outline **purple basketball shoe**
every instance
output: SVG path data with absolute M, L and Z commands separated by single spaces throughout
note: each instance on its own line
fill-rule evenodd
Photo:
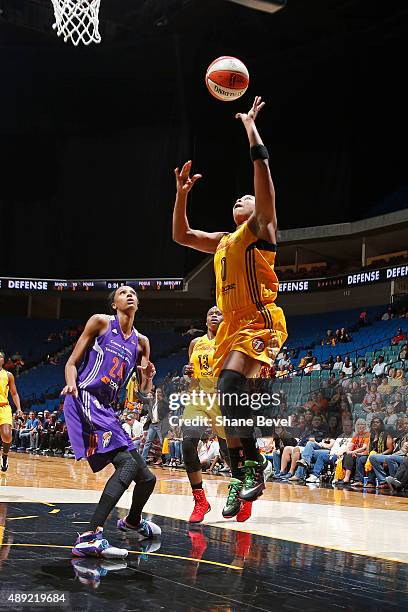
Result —
M 99 530 L 96 532 L 87 532 L 83 534 L 78 534 L 78 537 L 72 549 L 72 554 L 77 557 L 99 557 L 107 559 L 122 559 L 128 556 L 128 551 L 125 549 L 121 549 L 111 546 L 107 540 L 103 536 L 103 530 Z

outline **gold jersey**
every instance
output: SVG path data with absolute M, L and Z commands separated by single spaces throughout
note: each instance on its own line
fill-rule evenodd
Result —
M 222 237 L 218 245 L 214 258 L 214 265 L 216 281 L 216 297 L 217 305 L 225 317 L 230 313 L 251 307 L 255 310 L 262 311 L 266 305 L 274 302 L 277 296 L 279 284 L 274 268 L 276 253 L 276 245 L 260 239 L 253 233 L 245 222 L 235 231 Z
M 9 391 L 9 379 L 7 371 L 1 368 L 0 373 L 0 406 L 7 406 L 9 403 L 9 397 L 8 399 Z
M 201 381 L 211 379 L 213 378 L 213 358 L 215 347 L 215 338 L 211 339 L 206 335 L 198 338 L 195 343 L 193 349 L 190 359 L 190 363 L 194 366 L 193 378 Z

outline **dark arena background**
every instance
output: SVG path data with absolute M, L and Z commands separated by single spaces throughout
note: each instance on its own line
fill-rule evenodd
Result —
M 408 344 L 408 205 L 406 81 L 407 2 L 349 0 L 101 0 L 99 15 L 100 44 L 74 45 L 53 30 L 54 5 L 83 9 L 97 0 L 0 0 L 1 79 L 0 168 L 0 431 L 2 442 L 0 489 L 0 609 L 222 611 L 394 611 L 408 609 Z M 183 415 L 181 395 L 195 388 L 190 342 L 205 335 L 207 311 L 217 303 L 213 255 L 182 246 L 172 239 L 172 221 L 176 187 L 173 169 L 192 159 L 192 174 L 203 174 L 189 195 L 188 216 L 191 227 L 210 232 L 235 232 L 232 211 L 237 198 L 254 192 L 254 173 L 246 133 L 235 113 L 248 112 L 257 94 L 266 102 L 255 122 L 269 151 L 269 165 L 276 192 L 277 248 L 274 268 L 280 285 L 275 303 L 285 312 L 288 336 L 255 380 L 270 400 L 252 435 L 267 466 L 264 491 L 244 520 L 222 516 L 235 468 L 218 431 L 199 434 L 198 459 L 203 471 L 203 488 L 192 489 L 184 432 L 170 417 Z M 156 368 L 152 390 L 144 391 L 143 373 L 119 388 L 115 363 L 106 380 L 115 385 L 115 401 L 109 406 L 119 430 L 127 431 L 157 482 L 143 510 L 143 524 L 159 526 L 162 535 L 117 529 L 132 514 L 134 479 L 108 516 L 103 532 L 111 547 L 128 550 L 128 556 L 91 552 L 84 557 L 71 551 L 78 533 L 87 533 L 106 481 L 116 473 L 114 463 L 94 474 L 85 459 L 77 463 L 69 432 L 71 415 L 64 408 L 65 366 L 91 315 L 108 313 L 108 294 L 123 287 L 138 292 L 135 328 L 150 339 L 150 360 Z M 206 68 L 219 56 L 239 57 L 250 73 L 249 88 L 241 98 L 226 104 L 210 95 L 205 83 Z M 190 520 L 199 489 L 212 508 L 198 522 Z M 109 322 L 108 332 L 126 338 Z

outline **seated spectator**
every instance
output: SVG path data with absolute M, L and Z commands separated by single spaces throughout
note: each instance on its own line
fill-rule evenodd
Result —
M 364 487 L 365 466 L 370 455 L 370 464 L 371 462 L 371 453 L 375 453 L 385 455 L 391 454 L 393 447 L 393 439 L 390 433 L 385 432 L 384 421 L 380 418 L 376 417 L 371 421 L 370 432 L 370 440 L 366 455 L 360 455 L 356 461 L 356 466 L 355 477 L 353 486 L 360 487 Z M 375 472 L 371 469 L 367 472 L 368 476 L 367 488 L 371 488 L 375 487 Z
M 382 315 L 381 320 L 386 321 L 384 320 L 389 320 L 394 317 L 392 306 L 390 304 L 387 309 L 385 313 Z
M 386 365 L 384 361 L 384 357 L 385 356 L 382 355 L 378 356 L 377 362 L 372 368 L 372 373 L 379 377 L 383 375 L 385 371 Z
M 347 392 L 351 389 L 352 383 L 353 382 L 351 378 L 346 376 L 346 375 L 342 370 L 339 374 L 339 379 L 338 383 L 341 388 L 343 392 Z
M 377 402 L 372 402 L 371 407 L 370 405 L 370 410 L 366 418 L 366 422 L 368 429 L 369 427 L 370 429 L 373 418 L 377 417 L 382 419 L 382 421 L 385 417 L 385 413 L 383 408 L 382 405 L 377 404 Z
M 402 380 L 401 378 L 401 383 L 398 389 L 399 393 L 403 396 L 405 402 L 407 402 L 408 400 L 408 380 L 405 376 Z
M 392 394 L 393 388 L 389 383 L 387 375 L 384 375 L 381 380 L 381 384 L 378 386 L 377 390 L 381 395 L 382 396 L 388 396 Z
M 404 400 L 402 394 L 397 392 L 395 395 L 391 400 L 391 404 L 393 407 L 394 411 L 398 412 L 399 413 L 404 413 L 406 409 L 405 401 Z
M 384 419 L 384 424 L 387 431 L 395 432 L 395 429 L 399 415 L 397 410 L 395 410 L 392 404 L 387 404 L 386 409 L 386 415 Z
M 276 371 L 275 376 L 276 378 L 280 378 L 285 377 L 289 375 L 289 368 L 284 365 L 280 365 L 282 366 L 278 366 L 278 368 Z
M 354 470 L 358 457 L 367 454 L 370 440 L 370 435 L 367 429 L 366 422 L 362 419 L 357 419 L 355 426 L 355 433 L 350 444 L 344 454 L 343 459 L 343 468 L 345 471 L 345 476 L 343 480 L 335 484 L 350 484 L 351 476 Z
M 308 441 L 304 449 L 301 454 L 301 458 L 296 463 L 296 470 L 294 476 L 288 478 L 288 482 L 297 482 L 306 478 L 306 472 L 311 470 L 313 464 L 317 459 L 319 455 L 322 451 L 330 451 L 336 440 L 328 437 L 319 442 L 313 441 Z
M 358 366 L 355 372 L 356 377 L 357 376 L 360 376 L 366 374 L 367 370 L 366 361 L 365 359 L 359 359 Z
M 338 342 L 342 343 L 346 343 L 351 342 L 351 337 L 346 328 L 342 328 L 340 331 L 340 334 L 338 338 Z
M 340 328 L 339 330 L 338 328 L 335 333 L 336 344 L 340 342 L 341 332 Z
M 304 374 L 311 374 L 312 371 L 319 371 L 321 370 L 321 366 L 318 362 L 316 357 L 313 357 L 311 362 L 305 366 L 304 370 Z
M 374 471 L 375 475 L 378 480 L 378 488 L 387 488 L 386 477 L 387 475 L 384 468 L 384 464 L 386 465 L 389 471 L 389 475 L 393 477 L 397 471 L 398 467 L 402 462 L 404 457 L 406 457 L 408 453 L 408 427 L 404 427 L 405 431 L 400 435 L 397 436 L 394 441 L 394 445 L 391 453 L 387 454 L 375 454 L 370 457 L 370 462 Z M 407 420 L 407 426 L 408 424 L 408 418 Z
M 24 428 L 20 429 L 19 440 L 20 445 L 17 450 L 20 452 L 25 452 L 31 445 L 32 437 L 36 435 L 37 431 L 37 428 L 39 424 L 39 420 L 37 419 L 34 411 L 30 411 L 29 416 Z
M 332 371 L 336 373 L 342 371 L 343 365 L 342 357 L 339 355 L 337 355 L 335 361 L 335 362 L 333 365 Z
M 350 444 L 352 439 L 352 420 L 344 421 L 343 433 L 337 437 L 333 445 L 330 450 L 326 450 L 318 453 L 316 460 L 310 475 L 306 480 L 307 483 L 314 483 L 318 481 L 321 474 L 326 465 L 330 464 L 334 467 L 338 460 L 342 458 Z
M 279 368 L 279 369 L 283 366 L 284 366 L 286 370 L 289 367 L 290 363 L 290 359 L 288 355 L 288 351 L 286 350 L 284 350 L 282 354 L 282 356 L 278 361 L 277 359 L 277 364 Z
M 343 364 L 342 370 L 341 370 L 345 375 L 350 376 L 353 374 L 353 364 L 350 360 L 350 358 L 351 357 L 347 356 Z
M 366 310 L 364 310 L 360 313 L 358 322 L 359 328 L 368 324 L 368 315 Z
M 338 416 L 333 414 L 328 419 L 327 428 L 328 426 L 328 436 L 331 438 L 335 439 L 340 435 L 341 431 L 340 425 L 339 418 Z
M 126 417 L 125 421 L 122 425 L 122 427 L 136 445 L 136 450 L 139 450 L 140 445 L 143 434 L 143 427 L 139 420 L 140 416 L 133 411 L 129 413 Z
M 327 330 L 326 335 L 326 337 L 322 339 L 321 343 L 322 345 L 326 345 L 335 346 L 336 342 L 336 338 L 335 335 L 332 330 Z
M 322 368 L 322 369 L 327 370 L 332 370 L 334 363 L 334 359 L 332 355 L 330 355 L 328 359 L 323 363 Z
M 394 476 L 387 476 L 386 481 L 392 492 L 402 490 L 408 486 L 408 457 L 404 457 L 401 462 Z
M 284 427 L 280 426 L 276 426 L 274 432 L 272 436 L 272 461 L 275 475 L 278 476 L 281 474 L 283 475 L 285 471 L 282 471 L 282 465 L 281 461 L 284 448 L 287 446 L 296 446 L 297 442 L 296 438 L 288 431 Z
M 197 450 L 202 470 L 212 470 L 216 464 L 220 459 L 220 447 L 215 435 L 211 434 L 210 436 L 204 437 L 198 444 Z
M 401 385 L 402 381 L 405 377 L 405 373 L 403 369 L 399 368 L 396 371 L 394 379 L 394 385 L 395 387 L 399 387 Z
M 355 380 L 353 381 L 352 382 L 351 387 L 347 392 L 347 396 L 349 401 L 351 405 L 362 402 L 364 395 L 364 391 L 361 387 L 359 382 Z
M 309 350 L 304 357 L 302 357 L 299 363 L 299 365 L 298 367 L 303 369 L 307 365 L 312 362 L 313 356 L 312 351 Z
M 405 341 L 407 340 L 407 336 L 405 332 L 403 331 L 401 327 L 398 327 L 396 335 L 392 338 L 391 343 L 391 345 L 398 345 L 400 341 Z
M 13 414 L 12 429 L 12 444 L 10 448 L 12 450 L 18 449 L 16 448 L 20 446 L 20 431 L 25 428 L 26 416 L 21 410 L 17 411 Z
M 328 387 L 334 389 L 332 388 L 336 388 L 338 385 L 338 381 L 335 373 L 331 373 L 328 380 Z
M 301 454 L 305 447 L 308 441 L 316 442 L 320 442 L 327 436 L 327 432 L 322 425 L 322 419 L 319 415 L 315 415 L 312 419 L 311 428 L 305 431 L 305 434 L 299 440 L 298 444 L 295 446 L 288 446 L 283 450 L 281 465 L 281 472 L 285 472 L 285 471 L 290 463 L 289 471 L 280 477 L 283 479 L 293 478 L 296 467 L 296 463 L 300 458 Z
M 15 366 L 14 361 L 9 357 L 7 361 L 4 365 L 4 369 L 9 371 L 11 372 L 14 370 Z
M 399 359 L 400 361 L 407 360 L 408 358 L 408 344 L 404 344 L 401 349 L 400 353 L 399 354 Z
M 378 392 L 377 387 L 375 384 L 371 384 L 370 389 L 366 394 L 363 399 L 363 407 L 369 413 L 372 402 L 376 402 L 380 406 L 382 401 L 381 396 L 382 395 Z
M 395 388 L 396 387 L 400 386 L 400 379 L 397 379 L 396 376 L 396 369 L 392 367 L 390 367 L 388 371 L 388 381 L 391 387 Z

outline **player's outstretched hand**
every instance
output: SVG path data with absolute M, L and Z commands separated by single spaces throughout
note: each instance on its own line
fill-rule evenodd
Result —
M 175 175 L 176 179 L 177 189 L 177 193 L 181 193 L 186 194 L 191 190 L 197 180 L 203 176 L 200 174 L 196 174 L 190 177 L 190 172 L 192 164 L 191 159 L 189 161 L 185 163 L 180 171 L 178 167 L 174 170 Z
M 138 366 L 138 368 L 139 372 L 144 379 L 153 379 L 156 374 L 156 370 L 154 364 L 151 362 L 149 360 L 146 366 Z
M 76 386 L 77 385 L 72 386 L 66 385 L 61 392 L 61 395 L 72 395 L 77 398 L 78 396 L 78 390 Z
M 236 119 L 241 119 L 244 124 L 251 121 L 255 121 L 260 111 L 265 105 L 265 103 L 260 96 L 256 96 L 253 103 L 252 107 L 248 113 L 237 113 L 235 116 Z

